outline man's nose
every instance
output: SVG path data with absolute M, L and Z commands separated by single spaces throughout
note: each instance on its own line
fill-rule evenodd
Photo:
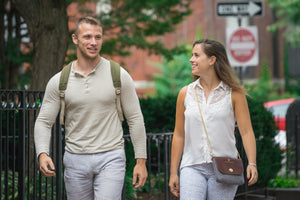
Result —
M 93 37 L 91 39 L 91 44 L 95 45 L 96 43 L 96 39 L 97 38 Z

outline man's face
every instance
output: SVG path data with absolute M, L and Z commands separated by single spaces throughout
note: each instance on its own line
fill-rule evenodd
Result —
M 86 23 L 83 23 L 79 25 L 77 33 L 72 35 L 72 38 L 74 43 L 77 47 L 78 52 L 77 50 L 78 57 L 81 56 L 85 57 L 87 59 L 94 59 L 98 57 L 102 46 L 102 28 L 96 25 L 94 25 Z

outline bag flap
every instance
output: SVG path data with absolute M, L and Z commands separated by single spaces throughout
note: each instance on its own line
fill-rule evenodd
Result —
M 229 174 L 238 175 L 242 174 L 244 170 L 243 168 L 243 164 L 241 159 L 238 159 L 226 157 L 214 157 L 216 164 L 220 172 L 224 174 Z

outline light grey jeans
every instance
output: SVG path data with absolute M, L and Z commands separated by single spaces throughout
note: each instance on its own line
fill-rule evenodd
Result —
M 124 149 L 117 149 L 110 151 L 101 153 L 93 154 L 73 154 L 66 151 L 64 155 L 63 161 L 65 169 L 64 172 L 64 178 L 67 194 L 67 200 L 120 200 L 125 176 L 125 167 L 126 159 Z
M 238 185 L 234 185 L 224 184 L 216 182 L 216 180 L 213 169 L 212 163 L 205 163 L 205 164 L 183 167 L 180 173 L 180 200 L 233 200 L 237 189 Z

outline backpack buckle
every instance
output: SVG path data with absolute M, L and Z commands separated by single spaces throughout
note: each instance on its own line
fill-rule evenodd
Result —
M 120 88 L 116 88 L 115 91 L 116 95 L 119 95 L 121 92 Z

